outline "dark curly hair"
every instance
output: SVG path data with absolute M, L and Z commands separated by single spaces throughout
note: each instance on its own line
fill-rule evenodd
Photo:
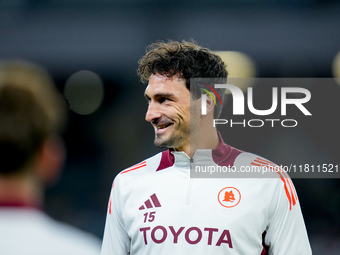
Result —
M 177 75 L 181 78 L 185 79 L 187 88 L 191 93 L 194 99 L 200 98 L 202 92 L 196 84 L 190 88 L 190 78 L 213 78 L 216 83 L 216 79 L 221 83 L 226 83 L 228 73 L 225 64 L 220 57 L 209 50 L 198 45 L 193 41 L 189 42 L 185 41 L 180 42 L 174 41 L 169 41 L 167 42 L 159 42 L 149 45 L 146 50 L 146 54 L 138 62 L 139 66 L 137 72 L 140 77 L 142 82 L 147 82 L 152 74 L 158 73 L 170 77 Z M 219 103 L 214 111 L 214 117 L 217 118 L 221 114 L 222 107 Z M 225 89 L 216 89 L 217 92 L 223 101 Z

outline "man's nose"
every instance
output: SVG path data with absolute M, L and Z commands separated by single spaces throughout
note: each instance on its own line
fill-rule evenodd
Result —
M 153 120 L 161 117 L 161 113 L 159 107 L 156 103 L 150 102 L 148 108 L 145 118 L 146 121 L 151 122 Z

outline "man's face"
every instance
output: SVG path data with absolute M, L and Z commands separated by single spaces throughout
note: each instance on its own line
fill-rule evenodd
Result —
M 148 85 L 145 91 L 145 96 L 149 103 L 148 111 L 147 111 L 145 119 L 152 124 L 155 130 L 155 138 L 154 142 L 156 146 L 161 147 L 175 148 L 179 150 L 190 143 L 190 92 L 186 87 L 185 80 L 181 79 L 176 76 L 168 78 L 167 76 L 156 74 L 150 77 Z

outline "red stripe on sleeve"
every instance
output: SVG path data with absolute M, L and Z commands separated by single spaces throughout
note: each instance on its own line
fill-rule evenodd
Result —
M 127 170 L 121 172 L 121 174 L 122 174 L 135 170 L 146 166 L 146 161 L 143 162 L 137 165 L 127 169 Z
M 280 178 L 284 184 L 284 189 L 289 202 L 290 207 L 289 211 L 290 210 L 292 209 L 292 205 L 294 206 L 296 203 L 293 193 L 294 193 L 292 188 L 289 182 L 290 180 L 290 178 L 289 177 L 285 175 L 285 177 L 281 174 L 279 170 L 277 170 L 276 165 L 271 162 L 260 158 L 255 158 L 257 159 L 252 162 L 251 161 L 251 165 L 266 167 L 271 168 L 269 169 L 274 169 L 277 174 L 279 174 Z

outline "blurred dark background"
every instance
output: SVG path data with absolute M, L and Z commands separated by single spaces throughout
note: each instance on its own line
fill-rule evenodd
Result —
M 153 129 L 144 120 L 147 105 L 143 95 L 145 85 L 139 82 L 136 72 L 138 59 L 144 54 L 147 45 L 158 40 L 195 40 L 201 45 L 215 51 L 237 51 L 246 54 L 254 63 L 257 77 L 307 77 L 324 78 L 338 76 L 340 71 L 336 71 L 340 48 L 340 2 L 315 0 L 267 0 L 239 1 L 225 0 L 207 1 L 101 0 L 0 0 L 0 59 L 21 58 L 43 65 L 52 75 L 61 91 L 69 101 L 70 107 L 69 124 L 64 136 L 68 150 L 68 157 L 62 178 L 58 184 L 47 191 L 46 211 L 55 218 L 93 233 L 101 238 L 103 233 L 108 198 L 112 182 L 118 172 L 160 151 L 153 144 Z M 339 164 L 339 134 L 340 86 L 335 84 L 326 88 L 310 87 L 312 99 L 308 109 L 313 113 L 313 118 L 293 129 L 276 128 L 257 131 L 248 128 L 231 131 L 230 137 L 224 137 L 225 141 L 240 149 L 257 153 L 279 164 L 315 164 L 330 163 Z M 340 254 L 340 179 L 294 179 L 310 238 L 314 254 Z M 261 95 L 261 88 L 257 88 L 257 95 Z M 232 106 L 229 99 L 225 107 Z

